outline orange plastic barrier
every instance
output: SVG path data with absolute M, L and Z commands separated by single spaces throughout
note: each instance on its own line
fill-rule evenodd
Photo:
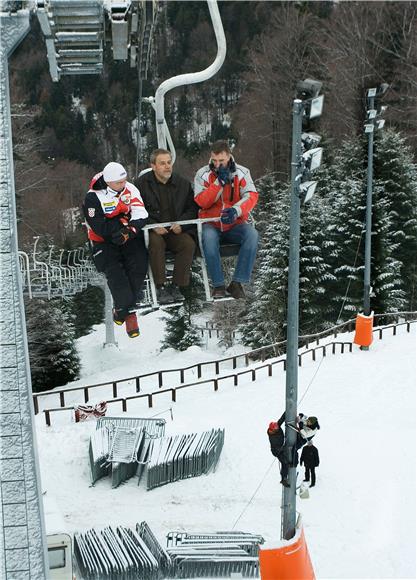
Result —
M 286 545 L 282 547 L 273 549 L 260 550 L 259 554 L 261 575 L 261 580 L 315 580 L 315 576 L 313 568 L 306 543 L 303 528 L 298 535 L 297 533 L 294 543 Z
M 368 317 L 362 314 L 358 314 L 356 319 L 355 332 L 354 343 L 360 346 L 368 347 L 372 344 L 373 340 L 373 311 Z

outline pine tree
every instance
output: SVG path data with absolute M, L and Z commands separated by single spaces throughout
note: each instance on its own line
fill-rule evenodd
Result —
M 383 216 L 387 222 L 381 237 L 380 248 L 389 253 L 390 270 L 392 275 L 397 279 L 396 287 L 400 286 L 404 296 L 396 296 L 399 300 L 395 306 L 395 302 L 391 307 L 399 310 L 403 308 L 410 310 L 415 310 L 417 302 L 417 167 L 413 161 L 413 155 L 403 136 L 391 129 L 380 131 L 376 133 L 374 164 L 375 185 L 374 189 L 377 208 L 377 221 Z
M 365 181 L 364 158 L 364 144 L 355 140 L 345 142 L 335 154 L 331 164 L 326 166 L 320 176 L 319 186 L 320 194 L 327 199 L 328 214 L 328 224 L 326 230 L 328 259 L 334 279 L 329 283 L 328 299 L 331 306 L 333 323 L 352 318 L 360 309 L 363 297 L 364 239 L 363 235 L 366 204 L 364 185 Z
M 48 390 L 74 380 L 79 377 L 80 363 L 74 341 L 74 330 L 72 322 L 62 312 L 60 301 L 54 300 L 49 301 L 38 299 L 27 300 L 25 304 L 31 373 L 33 390 L 36 392 Z
M 167 309 L 167 316 L 165 316 L 166 324 L 165 334 L 161 349 L 172 348 L 176 350 L 183 351 L 187 349 L 191 346 L 201 346 L 202 343 L 200 333 L 193 320 L 193 316 L 202 310 L 201 289 L 201 282 L 200 275 L 193 271 L 191 273 L 191 281 L 189 286 L 183 290 L 185 298 L 183 304 L 179 306 Z
M 261 236 L 261 243 L 258 251 L 257 266 L 253 284 L 254 294 L 247 312 L 238 328 L 244 344 L 256 348 L 264 346 L 284 339 L 284 327 L 286 320 L 288 250 L 289 230 L 289 194 L 287 185 L 276 182 L 274 186 L 270 182 L 270 191 L 275 201 L 264 214 L 268 217 L 261 228 L 265 230 Z
M 72 300 L 72 312 L 75 318 L 74 323 L 75 338 L 88 334 L 91 330 L 93 325 L 102 323 L 104 318 L 104 293 L 102 287 L 94 286 L 88 286 L 85 290 L 75 295 Z

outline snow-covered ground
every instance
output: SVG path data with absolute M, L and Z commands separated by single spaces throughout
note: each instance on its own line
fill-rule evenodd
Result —
M 386 578 L 415 578 L 415 522 L 416 440 L 415 436 L 416 330 L 414 325 L 409 335 L 403 327 L 395 337 L 388 332 L 365 353 L 355 347 L 353 353 L 330 355 L 315 362 L 305 359 L 299 373 L 299 411 L 319 417 L 321 429 L 315 439 L 321 458 L 316 485 L 307 500 L 297 500 L 297 509 L 302 513 L 306 537 L 317 578 L 381 579 Z M 277 461 L 270 455 L 266 426 L 282 413 L 285 402 L 285 373 L 276 365 L 273 377 L 262 376 L 254 382 L 242 380 L 236 388 L 224 381 L 217 392 L 205 385 L 179 390 L 177 402 L 172 404 L 169 395 L 155 398 L 154 408 L 148 409 L 144 398 L 128 414 L 145 417 L 159 415 L 167 420 L 167 433 L 197 431 L 217 427 L 225 427 L 225 444 L 217 470 L 209 475 L 174 483 L 148 492 L 133 479 L 113 491 L 109 480 L 101 480 L 93 487 L 89 486 L 88 441 L 95 424 L 91 422 L 77 424 L 62 420 L 47 428 L 41 414 L 36 419 L 43 489 L 58 502 L 69 530 L 74 531 L 113 524 L 132 525 L 145 519 L 162 542 L 168 531 L 243 530 L 263 534 L 269 547 L 279 545 L 281 489 Z M 117 329 L 118 348 L 102 348 L 104 329 L 100 326 L 78 342 L 83 364 L 82 384 L 90 384 L 166 368 L 176 368 L 219 357 L 219 350 L 207 351 L 194 347 L 182 354 L 171 350 L 159 354 L 159 338 L 163 324 L 155 314 L 142 318 L 142 336 L 134 341 L 124 336 L 123 329 Z

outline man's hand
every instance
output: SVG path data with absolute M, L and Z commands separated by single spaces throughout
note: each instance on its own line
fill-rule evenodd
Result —
M 153 231 L 157 234 L 160 235 L 164 235 L 168 234 L 168 230 L 166 228 L 162 227 L 158 227 L 151 230 Z
M 228 207 L 230 208 L 223 209 L 220 216 L 221 223 L 226 224 L 230 224 L 234 223 L 237 219 L 238 216 L 237 211 L 234 207 Z
M 222 165 L 221 164 L 217 170 L 217 175 L 219 183 L 223 186 L 230 182 L 230 177 L 231 177 L 229 168 Z
M 129 205 L 131 200 L 131 196 L 130 192 L 124 192 L 120 194 L 119 199 L 121 202 L 128 206 Z
M 170 228 L 170 232 L 173 232 L 175 234 L 180 234 L 182 232 L 182 228 L 181 225 L 177 224 L 173 224 Z
M 120 246 L 125 244 L 128 240 L 133 238 L 137 236 L 137 231 L 135 227 L 131 226 L 124 226 L 117 232 L 112 235 L 112 242 L 116 245 Z

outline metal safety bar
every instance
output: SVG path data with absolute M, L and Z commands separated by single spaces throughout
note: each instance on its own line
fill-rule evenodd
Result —
M 143 229 L 146 248 L 149 248 L 149 231 L 158 228 L 168 228 L 175 224 L 182 226 L 187 225 L 196 226 L 197 230 L 198 240 L 200 255 L 196 255 L 195 257 L 199 263 L 201 270 L 205 294 L 205 300 L 208 302 L 215 302 L 211 295 L 208 275 L 203 246 L 202 235 L 202 227 L 204 223 L 220 222 L 219 216 L 214 218 L 207 218 L 166 222 L 145 225 Z M 157 298 L 156 287 L 151 267 L 149 265 L 148 272 L 148 277 L 150 285 L 150 291 L 153 307 L 158 308 L 158 303 Z M 222 248 L 232 248 L 233 254 L 236 256 L 239 250 L 239 246 L 235 244 L 229 244 L 226 246 L 220 246 L 220 255 L 222 255 Z M 230 300 L 233 298 L 228 298 L 226 299 Z

